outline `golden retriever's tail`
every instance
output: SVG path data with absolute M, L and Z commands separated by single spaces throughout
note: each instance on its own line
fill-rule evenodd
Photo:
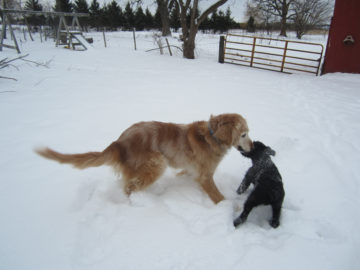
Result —
M 102 152 L 92 152 L 77 154 L 65 154 L 57 152 L 49 148 L 39 148 L 35 150 L 38 154 L 45 158 L 57 161 L 57 162 L 67 164 L 71 164 L 75 167 L 79 169 L 84 169 L 90 167 L 97 167 L 103 165 L 111 165 L 114 160 L 114 151 L 113 147 L 108 147 Z

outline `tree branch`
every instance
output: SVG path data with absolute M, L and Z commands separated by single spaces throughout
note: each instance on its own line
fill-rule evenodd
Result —
M 226 3 L 229 0 L 221 0 L 215 3 L 207 9 L 202 13 L 198 20 L 197 25 L 198 26 L 206 19 L 208 15 L 216 10 L 222 5 Z
M 16 58 L 8 60 L 7 59 L 9 58 L 5 58 L 1 60 L 0 61 L 0 69 L 4 68 L 10 65 L 8 64 L 10 63 L 17 60 L 25 58 L 28 56 L 29 56 L 29 54 L 25 54 L 27 55 L 20 56 Z

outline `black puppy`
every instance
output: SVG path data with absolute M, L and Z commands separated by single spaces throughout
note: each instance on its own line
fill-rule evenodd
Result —
M 277 168 L 271 159 L 270 155 L 275 156 L 275 151 L 269 147 L 258 141 L 254 143 L 254 147 L 252 151 L 246 153 L 238 149 L 244 157 L 251 158 L 253 165 L 247 172 L 236 193 L 240 194 L 246 191 L 252 182 L 255 186 L 245 203 L 243 212 L 241 214 L 234 222 L 235 227 L 245 222 L 249 214 L 253 208 L 259 205 L 272 205 L 272 219 L 269 224 L 274 228 L 276 228 L 281 224 L 279 222 L 283 200 L 285 195 L 281 176 Z

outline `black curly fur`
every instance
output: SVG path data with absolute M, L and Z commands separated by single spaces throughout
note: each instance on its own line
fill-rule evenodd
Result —
M 238 218 L 234 220 L 234 225 L 235 227 L 245 222 L 249 214 L 254 207 L 261 205 L 272 205 L 272 219 L 269 223 L 273 228 L 277 228 L 280 224 L 281 208 L 285 194 L 282 181 L 282 178 L 276 166 L 272 161 L 270 156 L 275 155 L 275 151 L 269 147 L 258 141 L 254 142 L 254 146 L 253 150 L 247 153 L 240 151 L 242 155 L 251 159 L 253 164 L 247 172 L 237 191 L 238 194 L 241 194 L 247 190 L 251 183 L 255 186 L 244 205 L 244 210 Z

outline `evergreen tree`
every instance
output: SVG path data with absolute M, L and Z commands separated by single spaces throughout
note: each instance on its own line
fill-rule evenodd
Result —
M 172 28 L 177 32 L 180 27 L 181 27 L 180 16 L 179 6 L 178 5 L 174 5 L 174 7 L 171 11 L 170 16 L 170 24 L 171 28 Z
M 213 11 L 210 21 L 210 29 L 212 29 L 214 33 L 216 33 L 218 29 L 217 24 L 218 26 L 218 15 L 216 10 L 214 13 Z
M 27 10 L 38 11 L 42 11 L 43 9 L 42 5 L 41 4 L 40 5 L 38 0 L 27 0 L 25 4 L 25 8 L 23 9 Z
M 199 27 L 199 30 L 206 31 L 210 30 L 211 28 L 212 30 L 212 25 L 211 21 L 207 16 L 205 19 Z
M 24 8 L 26 10 L 38 11 L 42 11 L 43 9 L 43 8 L 41 4 L 40 5 L 38 0 L 27 0 Z M 27 17 L 27 20 L 30 25 L 36 25 L 36 26 L 45 24 L 45 17 L 42 15 L 32 15 Z
M 231 11 L 229 7 L 226 12 L 225 14 L 223 11 L 215 11 L 212 15 L 211 19 L 209 21 L 209 29 L 213 29 L 214 33 L 218 32 L 222 33 L 228 31 L 229 29 L 237 26 L 237 24 L 231 17 Z
M 227 31 L 233 27 L 235 23 L 233 19 L 231 17 L 231 11 L 230 7 L 228 7 L 225 14 L 225 21 L 226 31 Z
M 96 27 L 98 31 L 101 24 L 101 11 L 99 2 L 96 0 L 92 0 L 91 4 L 89 8 L 90 18 L 90 22 L 91 26 Z
M 89 13 L 89 7 L 87 2 L 85 1 L 87 0 L 75 0 L 73 7 L 74 7 L 74 11 L 78 13 Z
M 123 13 L 121 7 L 117 4 L 118 3 L 114 0 L 106 7 L 105 15 L 107 19 L 108 25 L 109 26 L 111 30 L 117 30 L 117 28 L 122 26 L 123 24 Z
M 72 5 L 70 1 L 71 0 L 56 0 L 54 10 L 58 12 L 72 12 Z
M 152 29 L 154 26 L 154 18 L 152 14 L 151 13 L 148 8 L 147 8 L 145 12 L 145 29 L 148 30 Z
M 78 13 L 89 13 L 89 7 L 86 1 L 87 0 L 75 0 L 75 2 L 73 6 L 74 11 Z M 79 18 L 80 24 L 83 26 L 88 26 L 90 21 L 88 17 L 81 17 Z
M 96 0 L 92 0 L 91 4 L 89 8 L 90 15 L 99 15 L 100 13 L 100 5 L 98 1 Z
M 131 7 L 130 2 L 128 2 L 125 8 L 124 13 L 125 24 L 124 25 L 126 30 L 132 30 L 135 25 L 135 17 L 133 11 Z
M 227 28 L 226 18 L 224 13 L 223 11 L 219 11 L 218 18 L 218 23 L 217 28 L 220 33 L 222 33 L 226 32 Z
M 161 30 L 162 28 L 161 14 L 160 13 L 159 9 L 158 7 L 154 16 L 154 28 L 158 30 Z
M 141 6 L 139 6 L 135 14 L 135 26 L 136 30 L 141 31 L 145 29 L 146 23 L 146 17 Z

